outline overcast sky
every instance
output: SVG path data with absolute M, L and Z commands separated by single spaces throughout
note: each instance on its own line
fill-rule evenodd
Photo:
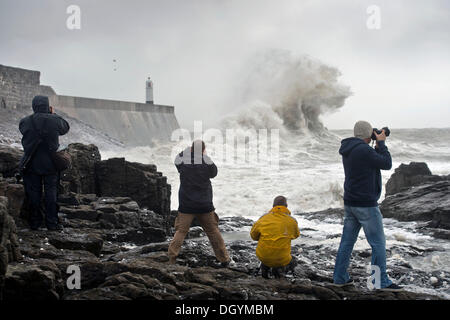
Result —
M 235 96 L 234 85 L 246 63 L 252 56 L 270 49 L 288 50 L 296 54 L 307 54 L 339 69 L 342 74 L 341 81 L 350 86 L 353 94 L 339 111 L 321 118 L 328 128 L 351 128 L 358 119 L 367 119 L 375 126 L 387 126 L 401 128 L 450 127 L 450 0 L 415 1 L 407 0 L 357 0 L 326 1 L 312 0 L 162 0 L 158 1 L 80 0 L 0 0 L 0 64 L 14 66 L 41 71 L 41 83 L 51 85 L 58 94 L 144 102 L 145 98 L 145 80 L 149 74 L 155 82 L 155 103 L 175 105 L 177 118 L 182 126 L 191 127 L 194 120 L 203 120 L 210 126 L 230 112 L 242 107 Z M 69 30 L 66 26 L 67 15 L 66 8 L 73 3 L 81 8 L 81 30 Z M 370 15 L 365 11 L 369 5 L 377 5 L 381 10 L 381 30 L 369 30 L 365 24 Z

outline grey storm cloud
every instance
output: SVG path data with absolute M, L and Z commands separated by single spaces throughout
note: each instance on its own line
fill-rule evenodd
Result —
M 240 108 L 239 86 L 248 63 L 256 55 L 267 50 L 282 50 L 309 55 L 341 71 L 343 82 L 351 88 L 353 94 L 339 111 L 323 118 L 325 125 L 331 128 L 350 128 L 355 120 L 371 117 L 372 122 L 399 127 L 437 127 L 448 126 L 450 99 L 448 88 L 450 81 L 450 22 L 448 1 L 364 1 L 232 0 L 140 1 L 98 0 L 94 1 L 2 0 L 0 4 L 0 64 L 40 70 L 42 83 L 52 85 L 60 94 L 140 101 L 144 100 L 144 81 L 150 74 L 155 83 L 155 103 L 175 105 L 177 115 L 182 125 L 189 127 L 194 120 L 202 120 L 212 125 L 228 114 Z M 66 8 L 73 4 L 81 7 L 81 30 L 68 30 Z M 378 5 L 381 11 L 381 30 L 369 30 L 366 26 L 368 5 Z

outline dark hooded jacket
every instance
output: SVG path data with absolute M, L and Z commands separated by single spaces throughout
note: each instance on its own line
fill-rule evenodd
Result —
M 215 177 L 218 171 L 216 166 L 207 155 L 194 156 L 194 151 L 193 153 L 189 147 L 176 157 L 175 164 L 180 175 L 179 202 L 179 207 L 178 211 L 182 213 L 193 214 L 209 213 L 215 210 L 213 203 L 213 193 L 210 179 Z
M 32 159 L 31 164 L 29 167 L 32 173 L 40 175 L 48 175 L 57 173 L 50 154 L 57 151 L 59 147 L 59 136 L 67 133 L 70 128 L 68 122 L 58 115 L 50 113 L 50 110 L 48 97 L 42 96 L 35 96 L 32 102 L 33 114 L 22 119 L 19 125 L 19 129 L 22 134 L 22 145 L 26 156 L 30 153 L 34 145 L 39 138 L 39 134 L 33 129 L 32 118 L 34 118 L 36 129 L 41 132 L 43 139 Z
M 360 207 L 374 207 L 378 205 L 377 201 L 380 197 L 382 188 L 382 179 L 380 170 L 390 170 L 392 166 L 392 161 L 391 156 L 386 146 L 384 141 L 379 141 L 378 145 L 375 149 L 371 147 L 361 139 L 352 137 L 342 140 L 339 152 L 342 156 L 345 174 L 344 193 L 344 204 L 349 206 Z

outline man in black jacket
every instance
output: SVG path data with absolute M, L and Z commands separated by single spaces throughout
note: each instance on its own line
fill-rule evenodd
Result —
M 57 207 L 57 193 L 58 173 L 52 159 L 52 154 L 58 150 L 59 146 L 59 136 L 67 133 L 70 128 L 68 122 L 58 115 L 53 113 L 49 105 L 49 101 L 48 97 L 42 96 L 35 96 L 32 102 L 33 114 L 22 119 L 19 125 L 19 129 L 23 136 L 22 143 L 24 150 L 24 158 L 28 157 L 41 137 L 42 141 L 37 148 L 32 157 L 26 171 L 23 176 L 27 197 L 29 201 L 31 211 L 30 218 L 30 225 L 31 229 L 36 230 L 41 226 L 43 220 L 40 210 L 42 191 L 44 187 L 46 213 L 45 220 L 46 225 L 49 230 L 61 230 L 61 226 L 58 224 Z
M 192 147 L 186 149 L 178 155 L 175 160 L 175 164 L 180 175 L 179 204 L 178 214 L 175 223 L 176 232 L 168 250 L 170 263 L 175 263 L 185 237 L 194 218 L 198 220 L 208 237 L 215 253 L 217 259 L 221 262 L 223 266 L 227 265 L 230 259 L 223 240 L 218 228 L 218 222 L 219 220 L 214 208 L 212 187 L 210 179 L 217 175 L 217 167 L 213 162 L 205 153 L 205 145 L 203 141 L 198 140 L 193 142 Z

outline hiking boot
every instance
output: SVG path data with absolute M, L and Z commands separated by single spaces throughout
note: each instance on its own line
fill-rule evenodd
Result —
M 227 262 L 222 262 L 220 263 L 220 267 L 225 268 L 227 268 L 229 266 L 230 262 L 231 261 L 225 261 Z
M 343 284 L 339 284 L 333 283 L 332 286 L 339 287 L 345 287 L 354 285 L 354 282 L 352 278 L 350 278 L 347 282 Z
M 170 257 L 168 263 L 171 265 L 175 265 L 176 263 L 176 258 L 172 257 Z
M 379 290 L 384 291 L 389 291 L 391 292 L 402 291 L 403 289 L 404 288 L 393 283 L 389 286 L 384 288 L 379 289 Z
M 266 266 L 263 264 L 262 263 L 260 267 L 261 269 L 261 273 L 263 278 L 268 279 L 269 279 L 269 274 L 268 276 L 270 268 Z
M 282 267 L 278 267 L 280 268 L 272 268 L 272 274 L 276 279 L 280 279 L 282 276 Z

